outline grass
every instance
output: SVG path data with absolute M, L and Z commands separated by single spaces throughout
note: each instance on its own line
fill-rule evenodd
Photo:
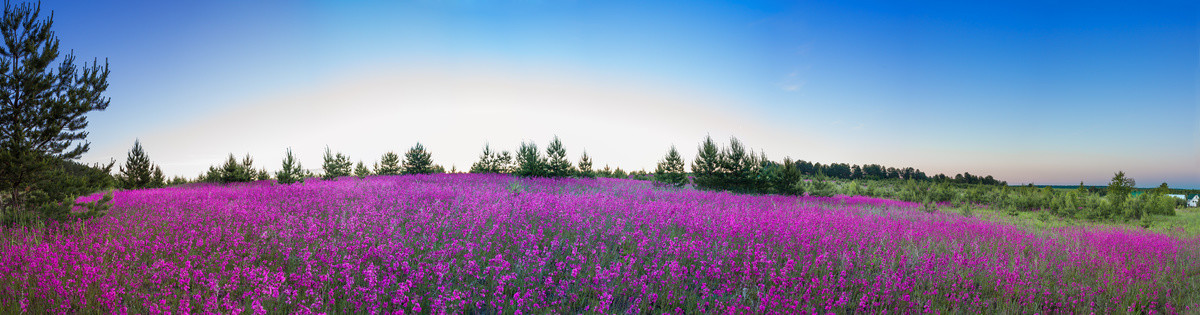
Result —
M 1151 225 L 1147 228 L 1142 227 L 1138 220 L 1124 221 L 1107 221 L 1099 222 L 1091 220 L 1044 215 L 1038 212 L 1023 211 L 1019 212 L 1014 216 L 1003 210 L 985 208 L 977 206 L 970 206 L 969 215 L 983 220 L 1008 224 L 1028 230 L 1037 232 L 1066 227 L 1120 227 L 1132 229 L 1145 229 L 1155 233 L 1180 237 L 1191 237 L 1200 236 L 1200 208 L 1176 208 L 1176 216 L 1152 215 L 1150 219 Z M 964 207 L 942 206 L 939 211 L 947 213 L 963 215 Z

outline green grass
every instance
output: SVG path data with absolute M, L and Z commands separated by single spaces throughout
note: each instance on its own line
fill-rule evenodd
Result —
M 972 216 L 983 220 L 1006 223 L 1033 231 L 1042 231 L 1056 228 L 1084 226 L 1088 227 L 1107 226 L 1143 229 L 1139 220 L 1124 221 L 1095 221 L 1082 219 L 1058 217 L 1050 215 L 1042 215 L 1038 212 L 1032 212 L 1022 211 L 1013 216 L 1002 210 L 973 207 L 970 210 Z M 1152 232 L 1180 237 L 1193 237 L 1200 236 L 1200 208 L 1176 208 L 1176 216 L 1152 215 L 1150 221 L 1150 227 L 1146 229 Z M 940 207 L 939 211 L 963 215 L 963 207 Z

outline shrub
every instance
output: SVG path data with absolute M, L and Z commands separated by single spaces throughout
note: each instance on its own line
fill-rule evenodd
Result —
M 807 186 L 805 189 L 809 194 L 811 196 L 827 197 L 831 197 L 835 195 L 836 191 L 831 184 L 822 178 L 818 178 L 808 182 Z

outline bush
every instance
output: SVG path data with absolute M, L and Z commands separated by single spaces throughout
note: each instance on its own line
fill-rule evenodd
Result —
M 827 197 L 831 197 L 835 195 L 836 191 L 830 183 L 823 179 L 815 179 L 807 183 L 806 191 L 808 191 L 810 196 Z

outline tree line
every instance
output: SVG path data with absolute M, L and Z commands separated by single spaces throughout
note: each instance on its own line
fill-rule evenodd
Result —
M 117 188 L 126 189 L 154 188 L 195 182 L 232 183 L 274 179 L 281 184 L 290 184 L 316 177 L 329 180 L 345 176 L 365 177 L 375 175 L 401 175 L 447 173 L 442 166 L 434 163 L 431 153 L 420 142 L 410 148 L 402 157 L 394 152 L 386 152 L 370 168 L 361 160 L 355 164 L 347 155 L 326 147 L 320 172 L 316 174 L 302 166 L 291 149 L 287 149 L 279 171 L 271 173 L 264 168 L 255 168 L 252 157 L 247 155 L 240 159 L 230 153 L 223 164 L 211 166 L 194 180 L 178 177 L 169 180 L 165 179 L 159 166 L 151 162 L 139 141 L 135 142 L 116 176 Z M 495 151 L 486 143 L 478 160 L 467 171 L 471 173 L 500 173 L 526 177 L 627 178 L 631 176 L 649 178 L 649 174 L 644 172 L 628 172 L 618 167 L 614 169 L 606 165 L 600 169 L 593 169 L 592 161 L 587 152 L 583 152 L 578 162 L 574 163 L 567 159 L 567 153 L 560 138 L 555 136 L 543 153 L 534 142 L 524 142 L 515 150 L 516 155 L 507 150 Z M 457 169 L 452 168 L 449 173 L 458 173 Z
M 941 174 L 930 177 L 920 170 L 912 167 L 901 168 L 885 167 L 877 164 L 855 165 L 844 163 L 825 164 L 785 158 L 781 161 L 773 161 L 762 151 L 755 153 L 736 138 L 731 138 L 727 146 L 720 148 L 709 135 L 699 144 L 695 159 L 691 165 L 691 173 L 684 172 L 685 163 L 673 145 L 656 168 L 654 180 L 667 185 L 679 187 L 689 184 L 688 175 L 694 178 L 691 182 L 696 188 L 710 190 L 724 190 L 742 193 L 752 193 L 794 195 L 806 193 L 828 194 L 829 189 L 823 181 L 827 179 L 862 180 L 906 180 L 989 185 L 1007 185 L 1005 181 L 999 181 L 990 176 L 981 177 L 967 173 L 958 174 L 952 177 Z

